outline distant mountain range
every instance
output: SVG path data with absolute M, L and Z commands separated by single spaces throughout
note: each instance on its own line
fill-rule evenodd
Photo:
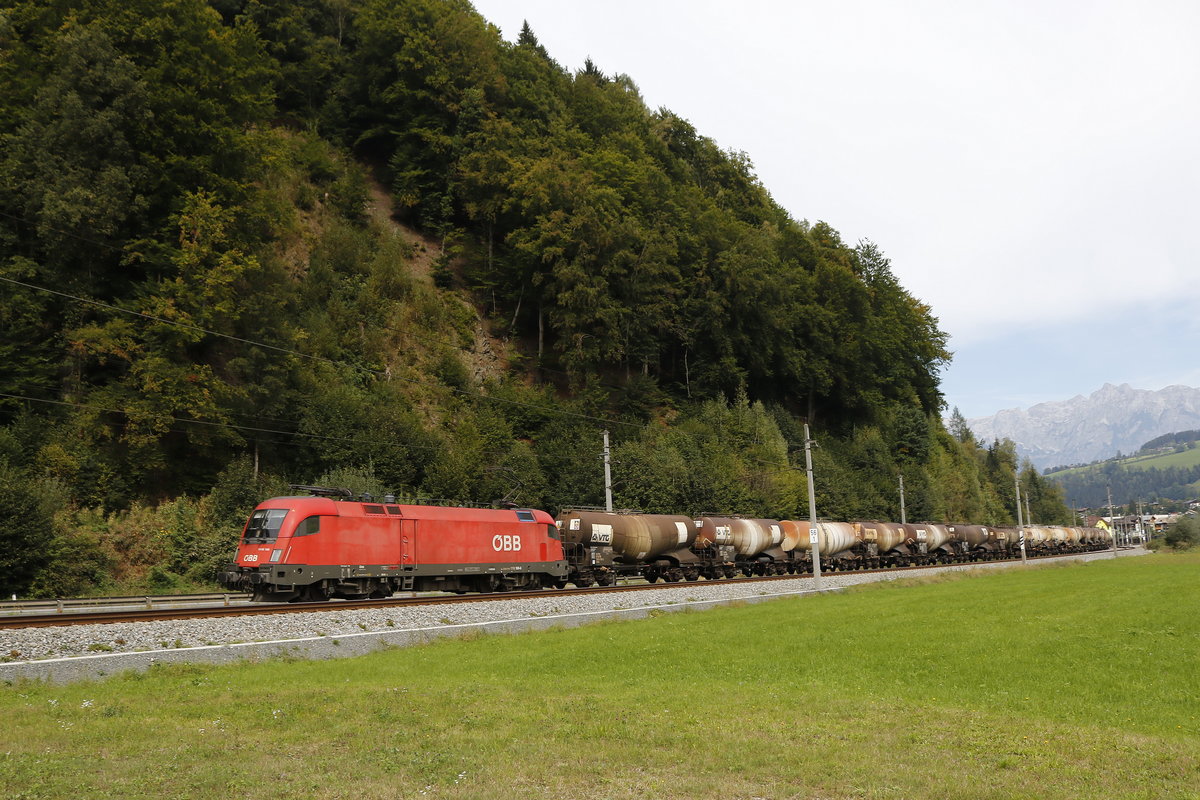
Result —
M 990 443 L 994 438 L 1009 438 L 1015 442 L 1020 454 L 1027 457 L 1040 469 L 1056 466 L 1087 463 L 1138 450 L 1147 441 L 1164 434 L 1200 427 L 1200 389 L 1177 385 L 1154 391 L 1135 389 L 1126 383 L 1118 386 L 1107 384 L 1086 398 L 1081 395 L 1066 401 L 1041 403 L 1026 410 L 1014 409 L 1003 410 L 992 416 L 967 420 L 976 437 Z

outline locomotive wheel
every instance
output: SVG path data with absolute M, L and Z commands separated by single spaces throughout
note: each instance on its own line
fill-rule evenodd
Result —
M 296 602 L 300 596 L 298 592 L 276 592 L 268 590 L 257 590 L 253 593 L 252 602 Z
M 300 593 L 300 599 L 304 602 L 325 602 L 328 598 L 328 594 L 321 583 L 317 582 L 309 585 Z

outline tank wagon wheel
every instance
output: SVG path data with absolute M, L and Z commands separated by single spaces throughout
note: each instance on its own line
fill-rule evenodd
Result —
M 647 583 L 653 584 L 657 582 L 660 576 L 659 571 L 655 568 L 651 567 L 644 570 L 643 577 Z
M 673 583 L 681 581 L 683 578 L 683 573 L 681 569 L 677 568 L 670 568 L 664 575 L 664 580 L 669 583 Z
M 699 570 L 695 568 L 689 568 L 684 571 L 684 578 L 690 582 L 698 581 L 700 577 Z
M 611 586 L 615 584 L 617 576 L 615 572 L 610 571 L 601 574 L 597 579 L 597 583 L 601 586 Z

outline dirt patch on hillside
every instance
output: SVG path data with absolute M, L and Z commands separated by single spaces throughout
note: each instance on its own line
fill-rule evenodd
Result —
M 379 181 L 372 177 L 369 181 L 369 199 L 367 213 L 372 222 L 381 228 L 399 236 L 412 247 L 412 256 L 409 263 L 414 276 L 428 283 L 432 283 L 433 264 L 442 256 L 442 246 L 434 239 L 424 236 L 396 219 L 394 200 L 388 191 Z
M 384 185 L 372 177 L 369 184 L 368 216 L 380 229 L 401 237 L 411 248 L 412 254 L 408 263 L 413 276 L 427 285 L 433 286 L 433 271 L 435 263 L 442 257 L 443 249 L 437 240 L 423 235 L 397 219 L 394 200 Z M 469 367 L 472 377 L 476 384 L 500 377 L 508 370 L 508 341 L 492 335 L 489 324 L 465 290 L 438 290 L 448 302 L 457 302 L 468 308 L 475 319 L 472 348 L 461 352 Z

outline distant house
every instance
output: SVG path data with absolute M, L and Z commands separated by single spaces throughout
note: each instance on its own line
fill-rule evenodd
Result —
M 1178 513 L 1170 514 L 1150 514 L 1118 516 L 1114 519 L 1109 517 L 1097 517 L 1097 526 L 1111 529 L 1121 534 L 1152 533 L 1161 533 L 1169 526 L 1177 522 L 1182 515 Z

